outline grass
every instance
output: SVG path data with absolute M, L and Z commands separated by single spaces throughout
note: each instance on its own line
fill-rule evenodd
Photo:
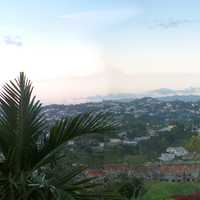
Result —
M 163 200 L 167 199 L 172 196 L 178 194 L 189 194 L 197 192 L 200 192 L 200 183 L 175 183 L 159 182 L 149 183 L 147 187 L 148 189 L 147 193 L 143 196 L 142 200 Z

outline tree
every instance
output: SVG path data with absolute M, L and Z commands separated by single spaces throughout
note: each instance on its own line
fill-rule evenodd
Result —
M 198 135 L 193 135 L 185 145 L 185 146 L 189 151 L 193 152 L 200 153 L 200 136 Z
M 80 179 L 79 176 L 85 170 L 85 166 L 80 166 L 61 173 L 57 174 L 54 169 L 56 165 L 62 157 L 60 153 L 66 146 L 67 142 L 77 137 L 84 136 L 97 133 L 102 134 L 110 132 L 117 128 L 119 124 L 111 119 L 113 117 L 105 113 L 85 113 L 72 117 L 66 118 L 56 122 L 49 130 L 47 126 L 40 101 L 37 101 L 35 96 L 32 95 L 33 87 L 31 81 L 26 78 L 25 74 L 21 71 L 19 78 L 4 85 L 0 97 L 0 107 L 1 111 L 0 124 L 0 148 L 1 152 L 0 169 L 0 200 L 41 200 L 68 199 L 72 200 L 77 199 L 95 199 L 98 195 L 93 192 L 93 188 L 96 184 L 89 178 Z M 110 199 L 109 195 L 106 196 L 102 199 Z

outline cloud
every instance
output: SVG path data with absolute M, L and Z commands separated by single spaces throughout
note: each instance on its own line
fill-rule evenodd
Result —
M 152 26 L 151 24 L 150 28 L 159 28 L 164 29 L 177 28 L 183 25 L 188 24 L 193 24 L 200 23 L 200 20 L 188 19 L 184 19 L 180 20 L 171 20 L 163 22 L 155 22 Z
M 84 28 L 85 27 L 91 26 L 94 27 L 100 27 L 108 25 L 112 25 L 120 23 L 130 19 L 137 15 L 141 14 L 142 13 L 140 9 L 134 8 L 131 9 L 127 8 L 126 9 L 122 9 L 94 10 L 78 12 L 67 14 L 64 15 L 59 17 L 60 18 L 64 20 L 65 20 L 66 23 L 74 25 L 77 25 Z
M 13 36 L 15 37 L 11 36 L 7 35 L 8 36 L 4 36 L 3 40 L 6 45 L 13 45 L 19 47 L 23 46 L 23 42 L 21 40 L 19 36 Z

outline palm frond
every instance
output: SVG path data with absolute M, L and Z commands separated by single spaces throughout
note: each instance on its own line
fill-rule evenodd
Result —
M 76 116 L 66 118 L 59 121 L 51 128 L 50 133 L 45 140 L 43 147 L 40 152 L 40 159 L 37 163 L 36 168 L 42 165 L 49 163 L 56 154 L 60 152 L 65 146 L 67 142 L 77 137 L 84 136 L 92 134 L 103 134 L 108 133 L 117 129 L 121 126 L 120 125 L 118 121 L 114 120 L 112 115 L 104 112 L 94 113 L 88 112 L 90 113 L 86 113 L 80 114 Z
M 35 97 L 32 97 L 32 93 L 33 89 L 31 82 L 27 79 L 24 73 L 20 73 L 20 77 L 14 81 L 10 81 L 10 83 L 4 85 L 3 90 L 0 95 L 0 105 L 1 109 L 0 126 L 0 147 L 5 157 L 11 165 L 14 170 L 21 170 L 19 169 L 28 166 L 28 162 L 30 166 L 31 157 L 34 158 L 33 153 L 37 151 L 36 142 L 39 136 L 44 129 L 44 119 L 41 113 L 42 108 L 40 102 L 35 100 Z M 11 151 L 14 156 L 9 156 Z

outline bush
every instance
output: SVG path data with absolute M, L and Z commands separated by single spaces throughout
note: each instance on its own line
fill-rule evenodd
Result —
M 133 198 L 133 199 L 137 199 L 144 195 L 145 191 L 144 182 L 143 180 L 135 177 L 131 177 L 126 180 L 122 181 L 121 185 L 118 191 L 122 197 L 123 197 L 129 200 Z

